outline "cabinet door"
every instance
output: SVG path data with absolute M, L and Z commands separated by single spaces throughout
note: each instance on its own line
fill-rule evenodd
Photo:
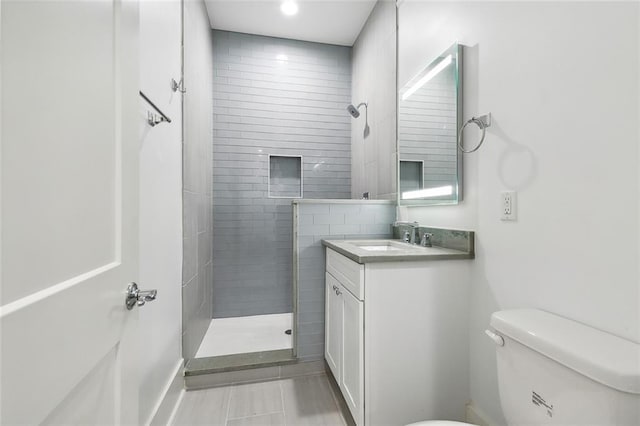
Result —
M 357 425 L 364 425 L 364 352 L 363 354 L 364 316 L 363 302 L 359 300 L 348 291 L 342 287 L 340 288 L 343 305 L 343 328 L 342 332 L 343 336 L 342 345 L 342 376 L 339 383 L 348 406 Z
M 337 382 L 340 383 L 341 377 L 342 331 L 343 316 L 342 297 L 338 293 L 340 286 L 339 282 L 330 274 L 326 273 L 325 311 L 325 358 Z

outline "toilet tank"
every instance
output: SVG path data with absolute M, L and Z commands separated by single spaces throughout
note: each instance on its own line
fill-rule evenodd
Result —
M 599 425 L 640 425 L 640 345 L 585 325 L 544 311 L 532 309 L 522 309 L 496 312 L 492 315 L 490 323 L 497 336 L 492 336 L 496 343 L 498 380 L 501 403 L 505 417 L 509 425 Z

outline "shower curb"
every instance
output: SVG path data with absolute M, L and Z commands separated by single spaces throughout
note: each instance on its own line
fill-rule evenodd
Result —
M 243 370 L 287 364 L 296 363 L 297 359 L 293 355 L 292 349 L 284 349 L 280 350 L 264 351 L 236 354 L 197 358 L 188 361 L 185 367 L 185 376 L 195 376 L 199 375 Z
M 303 361 L 295 360 L 282 361 L 277 365 L 247 367 L 242 369 L 231 370 L 216 372 L 199 372 L 196 375 L 192 370 L 184 377 L 185 387 L 186 391 L 239 384 L 262 382 L 309 375 L 324 374 L 325 371 L 324 360 Z

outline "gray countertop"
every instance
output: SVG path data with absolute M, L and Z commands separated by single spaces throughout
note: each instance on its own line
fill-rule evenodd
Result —
M 384 239 L 376 240 L 322 240 L 322 244 L 351 259 L 360 264 L 379 262 L 422 261 L 443 260 L 470 259 L 474 258 L 474 252 L 441 247 L 436 246 L 432 247 L 423 247 L 406 243 L 400 240 Z M 369 247 L 372 249 L 367 249 L 362 247 Z

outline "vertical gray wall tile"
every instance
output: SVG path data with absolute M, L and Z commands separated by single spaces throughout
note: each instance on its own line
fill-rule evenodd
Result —
M 184 96 L 183 189 L 183 275 L 182 279 L 183 339 L 183 355 L 186 360 L 194 357 L 208 327 L 211 316 L 212 228 L 211 223 L 212 213 L 212 169 L 213 165 L 212 150 L 212 101 L 210 96 L 212 85 L 211 31 L 207 18 L 198 11 L 191 10 L 195 3 L 185 2 L 184 10 L 185 18 L 185 86 L 200 90 L 189 90 Z
M 353 198 L 360 198 L 363 192 L 369 192 L 370 199 L 395 199 L 396 187 L 396 9 L 395 2 L 379 1 L 374 8 L 353 47 L 352 74 L 353 78 L 352 95 L 354 102 L 368 102 L 370 133 L 364 138 L 364 121 L 362 116 L 353 122 L 352 130 Z

